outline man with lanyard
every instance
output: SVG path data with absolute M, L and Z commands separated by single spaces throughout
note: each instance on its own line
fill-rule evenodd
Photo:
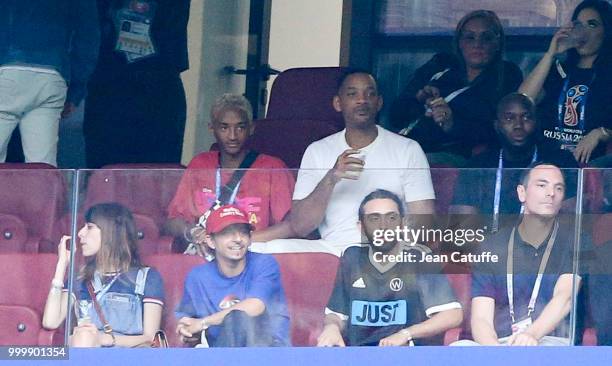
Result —
M 385 190 L 376 190 L 365 197 L 359 208 L 359 225 L 369 245 L 349 247 L 343 254 L 336 278 L 335 286 L 326 309 L 325 326 L 318 340 L 318 346 L 395 346 L 440 343 L 444 331 L 459 325 L 462 320 L 461 306 L 456 299 L 445 275 L 439 272 L 439 268 L 418 262 L 421 257 L 421 249 L 393 239 L 379 244 L 376 232 L 380 230 L 394 230 L 400 226 L 404 217 L 403 203 L 397 195 Z M 411 252 L 417 260 L 398 262 L 386 259 L 386 255 L 397 257 Z
M 292 173 L 280 159 L 264 154 L 260 154 L 248 149 L 247 140 L 253 131 L 252 110 L 249 102 L 243 96 L 228 94 L 224 94 L 216 100 L 211 109 L 211 122 L 208 126 L 216 139 L 220 151 L 204 152 L 194 157 L 188 166 L 168 210 L 167 232 L 178 238 L 183 238 L 187 230 L 197 224 L 202 216 L 214 205 L 234 204 L 248 213 L 250 223 L 254 226 L 253 240 L 262 242 L 273 239 L 291 237 L 291 229 L 288 223 L 284 220 L 291 207 L 291 197 L 294 186 L 294 179 Z
M 499 263 L 480 263 L 475 267 L 472 283 L 472 314 L 471 323 L 473 339 L 478 345 L 491 345 L 531 346 L 538 345 L 569 345 L 567 316 L 572 306 L 574 279 L 579 285 L 580 277 L 573 275 L 573 238 L 572 226 L 559 221 L 559 213 L 565 190 L 564 178 L 560 170 L 551 164 L 535 163 L 525 172 L 517 189 L 518 197 L 525 209 L 517 226 L 501 229 L 497 234 L 490 237 L 483 245 L 482 251 L 490 251 L 500 258 Z M 455 345 L 474 345 L 473 341 L 460 341 Z
M 302 159 L 294 194 L 290 223 L 297 237 L 304 238 L 318 229 L 321 240 L 294 239 L 290 240 L 278 240 L 262 244 L 254 243 L 252 250 L 270 253 L 279 252 L 328 252 L 339 256 L 347 246 L 363 242 L 361 234 L 355 225 L 357 210 L 360 200 L 374 190 L 383 188 L 397 194 L 407 203 L 408 213 L 424 222 L 414 226 L 426 225 L 433 211 L 434 193 L 426 157 L 417 142 L 391 132 L 377 125 L 377 116 L 384 102 L 378 91 L 376 81 L 371 74 L 362 70 L 348 69 L 339 80 L 337 95 L 333 99 L 333 108 L 342 113 L 346 128 L 342 131 L 315 142 L 307 148 Z
M 477 214 L 492 215 L 485 219 L 484 225 L 492 232 L 496 232 L 506 224 L 504 214 L 509 214 L 513 215 L 520 212 L 521 206 L 515 198 L 514 189 L 521 172 L 520 168 L 524 168 L 538 160 L 548 161 L 562 168 L 578 168 L 577 164 L 571 153 L 567 151 L 561 151 L 551 142 L 538 142 L 539 123 L 536 118 L 535 107 L 532 101 L 528 96 L 518 93 L 511 93 L 500 100 L 497 109 L 497 117 L 494 124 L 501 148 L 497 149 L 491 149 L 473 157 L 468 163 L 468 168 L 481 168 L 462 171 L 457 186 L 450 213 L 469 215 Z M 567 196 L 573 197 L 575 193 L 575 179 L 568 179 Z M 474 189 L 474 185 L 478 185 L 484 189 Z

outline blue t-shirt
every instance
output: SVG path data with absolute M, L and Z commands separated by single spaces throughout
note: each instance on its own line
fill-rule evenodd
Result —
M 186 317 L 202 318 L 228 308 L 245 299 L 256 298 L 262 301 L 266 307 L 266 313 L 270 320 L 270 333 L 279 344 L 289 345 L 289 318 L 284 291 L 281 282 L 279 267 L 273 256 L 262 254 L 247 252 L 245 269 L 242 273 L 234 277 L 227 277 L 220 272 L 215 262 L 203 264 L 194 268 L 188 275 L 185 283 L 183 297 L 176 311 L 177 318 Z M 207 336 L 214 340 L 218 335 L 219 327 L 211 327 L 207 332 Z
M 104 292 L 103 297 L 99 300 L 104 316 L 111 326 L 115 334 L 136 335 L 142 334 L 144 309 L 144 303 L 154 303 L 164 306 L 164 290 L 163 283 L 160 273 L 153 268 L 149 268 L 141 295 L 136 293 L 137 278 L 139 269 L 135 268 L 116 276 L 100 276 L 101 284 L 100 290 Z M 91 303 L 91 297 L 88 291 L 86 281 L 80 281 L 77 286 L 77 312 L 80 313 L 87 308 L 81 310 L 79 305 L 82 299 Z M 92 303 L 88 307 L 89 318 L 102 330 L 103 325 L 98 316 Z M 78 319 L 85 314 L 77 314 Z

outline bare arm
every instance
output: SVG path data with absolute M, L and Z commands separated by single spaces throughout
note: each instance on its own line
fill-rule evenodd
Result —
M 337 346 L 344 347 L 345 343 L 342 337 L 342 331 L 346 325 L 346 321 L 342 320 L 338 315 L 334 314 L 326 314 L 324 321 L 324 327 L 322 332 L 319 336 L 317 340 L 317 347 L 330 347 Z
M 472 299 L 472 312 L 471 325 L 473 338 L 478 343 L 482 345 L 499 345 L 498 336 L 494 327 L 494 319 L 495 303 L 494 299 L 487 297 L 476 297 Z
M 333 174 L 330 170 L 318 184 L 313 192 L 304 199 L 293 201 L 291 212 L 289 218 L 291 227 L 298 237 L 305 237 L 317 228 L 322 221 L 324 217 L 328 202 L 330 199 L 337 180 L 333 178 Z
M 295 236 L 294 232 L 288 218 L 279 223 L 260 230 L 254 231 L 252 235 L 252 240 L 255 242 L 265 242 L 276 239 L 280 239 L 291 238 Z
M 557 326 L 567 315 L 571 308 L 572 302 L 573 274 L 563 274 L 558 279 L 555 286 L 552 298 L 545 307 L 540 315 L 526 331 L 528 333 L 538 340 L 552 332 Z M 578 284 L 580 280 L 578 277 Z
M 254 317 L 262 315 L 266 308 L 264 302 L 256 298 L 248 298 L 226 309 L 202 318 L 194 318 L 184 317 L 179 320 L 176 332 L 184 337 L 191 338 L 195 334 L 202 331 L 204 325 L 209 326 L 221 324 L 229 312 L 236 310 L 244 311 L 249 316 Z
M 458 326 L 461 324 L 463 317 L 463 311 L 460 309 L 449 309 L 451 310 L 442 311 L 435 314 L 430 318 L 420 323 L 411 326 L 386 338 L 381 339 L 379 345 L 382 346 L 398 346 L 407 344 L 411 339 L 425 338 L 437 335 L 447 330 Z
M 66 317 L 68 305 L 68 300 L 69 296 L 68 292 L 64 291 L 60 288 L 54 288 L 52 284 L 48 295 L 43 314 L 42 324 L 45 329 L 58 329 Z M 70 261 L 70 251 L 66 249 L 66 244 L 70 237 L 71 236 L 63 236 L 58 245 L 58 261 L 56 265 L 56 270 L 52 282 L 58 284 L 63 284 L 67 268 Z
M 347 171 L 363 171 L 363 161 L 359 159 L 350 157 L 349 155 L 359 153 L 359 150 L 348 149 L 339 156 L 333 168 L 327 172 L 311 193 L 305 198 L 301 200 L 294 200 L 289 218 L 292 231 L 299 237 L 305 237 L 317 228 L 323 220 L 327 206 L 333 192 L 335 185 L 342 179 L 358 179 L 358 176 L 345 175 Z
M 557 56 L 568 49 L 566 42 L 562 42 L 562 40 L 567 38 L 570 30 L 569 28 L 562 28 L 556 32 L 552 39 L 548 50 L 533 70 L 520 86 L 518 91 L 527 95 L 534 100 L 538 100 L 543 96 L 542 92 L 542 88 L 552 66 Z

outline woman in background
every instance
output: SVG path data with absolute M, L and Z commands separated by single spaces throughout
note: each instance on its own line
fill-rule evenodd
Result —
M 528 95 L 538 102 L 539 119 L 542 123 L 543 137 L 557 143 L 560 149 L 571 151 L 578 162 L 584 164 L 605 154 L 605 143 L 611 140 L 612 114 L 612 5 L 604 0 L 585 0 L 577 6 L 572 15 L 572 25 L 558 30 L 553 37 L 547 51 L 534 69 L 520 87 L 519 91 Z M 558 61 L 558 57 L 566 52 L 565 62 Z
M 428 62 L 417 70 L 405 89 L 391 107 L 391 123 L 395 130 L 419 142 L 433 164 L 441 163 L 461 166 L 465 159 L 470 157 L 475 146 L 485 144 L 495 144 L 496 136 L 493 127 L 496 106 L 500 98 L 517 89 L 522 81 L 522 71 L 514 64 L 503 60 L 505 37 L 503 28 L 499 19 L 493 11 L 477 10 L 466 14 L 459 22 L 456 28 L 454 42 L 456 54 L 438 53 Z

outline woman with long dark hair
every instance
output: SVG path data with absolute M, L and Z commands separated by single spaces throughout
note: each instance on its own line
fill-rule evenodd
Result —
M 605 154 L 605 143 L 610 140 L 612 124 L 612 42 L 612 5 L 604 0 L 585 0 L 577 6 L 572 15 L 572 25 L 558 30 L 553 37 L 547 51 L 531 73 L 522 84 L 519 90 L 538 101 L 538 112 L 543 131 L 543 137 L 557 142 L 560 149 L 571 151 L 578 162 L 584 164 L 595 158 L 600 157 Z M 557 59 L 565 53 L 566 57 L 564 63 Z
M 81 270 L 72 298 L 78 323 L 71 338 L 71 345 L 87 347 L 132 347 L 150 344 L 156 333 L 160 329 L 164 295 L 161 276 L 155 269 L 142 265 L 137 247 L 137 236 L 132 215 L 128 209 L 116 203 L 102 203 L 91 207 L 85 215 L 86 223 L 78 232 L 78 244 L 86 261 Z M 67 317 L 69 294 L 64 289 L 64 277 L 70 261 L 70 252 L 65 248 L 71 237 L 63 236 L 58 247 L 58 261 L 43 315 L 43 327 L 56 330 Z
M 494 12 L 486 10 L 477 10 L 469 13 L 460 20 L 456 28 L 454 42 L 456 54 L 438 53 L 428 62 L 417 70 L 406 88 L 392 106 L 390 118 L 393 127 L 402 134 L 418 141 L 430 158 L 432 153 L 448 153 L 469 159 L 474 147 L 481 144 L 495 143 L 496 139 L 493 124 L 497 102 L 505 95 L 516 90 L 522 81 L 522 71 L 514 64 L 503 60 L 505 36 L 500 20 Z

